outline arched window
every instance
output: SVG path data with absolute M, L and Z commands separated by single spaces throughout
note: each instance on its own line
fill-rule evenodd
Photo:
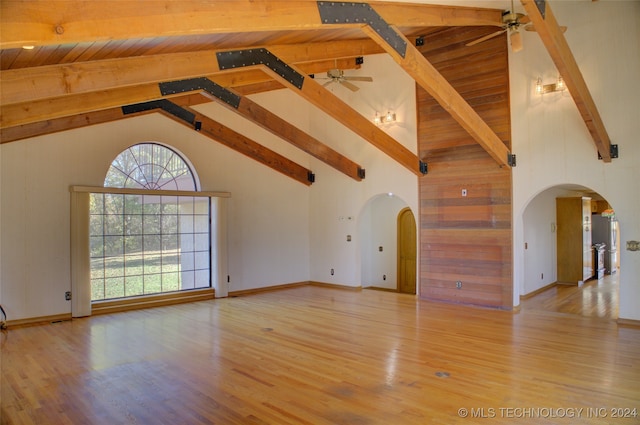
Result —
M 211 287 L 211 208 L 210 195 L 196 195 L 197 181 L 187 162 L 174 150 L 156 143 L 144 143 L 130 147 L 118 155 L 109 168 L 104 183 L 105 190 L 100 193 L 91 193 L 89 210 L 90 214 L 89 227 L 90 236 L 91 300 L 96 301 Z
M 104 187 L 135 188 L 155 190 L 172 190 L 197 191 L 197 186 L 193 173 L 183 158 L 176 152 L 164 146 L 154 143 L 145 143 L 132 146 L 124 151 L 113 161 L 104 181 Z

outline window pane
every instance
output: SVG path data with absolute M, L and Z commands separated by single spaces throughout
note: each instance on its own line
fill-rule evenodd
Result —
M 125 228 L 125 235 L 143 235 L 143 215 L 126 215 L 124 224 Z
M 124 236 L 104 236 L 104 253 L 105 257 L 123 256 L 124 252 Z
M 161 274 L 144 274 L 144 293 L 147 294 L 158 293 L 162 291 L 161 282 Z
M 210 262 L 210 258 L 208 250 L 204 252 L 196 252 L 195 255 L 195 267 L 193 267 L 197 270 L 200 270 L 209 269 Z
M 101 232 L 99 236 L 90 236 L 90 258 L 100 258 L 104 257 L 104 238 Z
M 144 278 L 141 274 L 137 276 L 127 276 L 125 282 L 125 296 L 136 296 L 144 294 Z
M 104 235 L 122 235 L 124 229 L 123 216 L 121 215 L 110 214 L 104 216 Z
M 208 233 L 209 231 L 209 216 L 198 215 L 194 217 L 194 231 L 197 233 Z
M 105 294 L 104 287 L 105 282 L 104 279 L 92 279 L 91 282 L 92 300 L 101 300 L 105 298 Z
M 143 233 L 146 235 L 152 234 L 155 235 L 159 235 L 161 232 L 161 219 L 160 215 L 145 215 L 143 221 Z
M 142 208 L 141 195 L 124 195 L 124 213 L 128 215 L 133 214 L 142 214 Z
M 194 270 L 195 262 L 195 254 L 192 252 L 186 252 L 181 254 L 180 259 L 181 257 L 180 265 L 181 263 L 181 270 L 184 271 Z
M 180 197 L 179 210 L 179 214 L 193 215 L 194 211 L 194 198 L 192 197 Z
M 124 199 L 123 195 L 119 194 L 104 194 L 104 212 L 107 214 L 112 214 L 121 215 L 123 212 L 123 203 Z
M 181 289 L 193 289 L 195 286 L 195 272 L 191 271 L 182 271 L 181 274 Z
M 162 234 L 178 234 L 178 215 L 162 215 Z
M 124 297 L 125 294 L 124 289 L 124 277 L 119 277 L 105 278 L 105 299 L 109 299 L 118 298 Z
M 163 273 L 162 278 L 162 292 L 178 291 L 180 288 L 180 272 L 170 272 L 168 273 Z
M 195 245 L 194 250 L 197 251 L 204 251 L 208 252 L 209 250 L 209 235 L 207 234 L 195 234 L 194 237 Z
M 209 287 L 210 285 L 210 274 L 208 270 L 203 270 L 201 271 L 196 271 L 195 274 L 195 287 L 198 288 Z
M 104 222 L 103 220 L 104 216 L 101 214 L 91 214 L 90 217 L 90 225 L 89 234 L 91 235 L 102 236 L 103 234 L 103 226 Z
M 161 251 L 161 236 L 158 234 L 152 234 L 143 236 L 143 243 L 145 254 L 146 256 L 150 256 L 157 255 L 157 253 Z
M 110 277 L 117 277 L 124 276 L 124 258 L 120 256 L 121 257 L 111 257 L 113 258 L 105 257 L 104 262 L 105 277 L 109 278 Z
M 162 247 L 163 253 L 168 254 L 177 254 L 178 246 L 178 234 L 162 234 Z

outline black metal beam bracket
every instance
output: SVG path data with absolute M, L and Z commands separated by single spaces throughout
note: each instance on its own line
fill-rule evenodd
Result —
M 122 107 L 122 111 L 124 115 L 156 109 L 161 109 L 192 125 L 197 126 L 195 119 L 195 114 L 166 99 L 158 100 L 123 106 Z
M 618 146 L 617 144 L 610 144 L 610 157 L 611 159 L 615 159 L 619 157 L 619 153 Z M 599 151 L 598 153 L 598 159 L 601 160 L 603 159 Z
M 220 70 L 225 70 L 258 65 L 265 65 L 297 88 L 301 90 L 304 80 L 304 76 L 296 71 L 268 50 L 263 47 L 258 49 L 249 49 L 221 52 L 216 54 Z
M 420 160 L 419 163 L 419 169 L 422 174 L 425 175 L 428 173 L 428 167 L 427 163 Z
M 369 26 L 374 30 L 400 55 L 405 59 L 407 44 L 405 39 L 396 32 L 368 3 L 343 2 L 325 1 L 318 1 L 317 3 L 322 23 L 325 24 L 365 24 Z
M 206 77 L 196 78 L 159 83 L 160 92 L 163 96 L 199 90 L 202 90 L 219 99 L 236 109 L 239 107 L 241 96 L 240 96 L 217 84 Z

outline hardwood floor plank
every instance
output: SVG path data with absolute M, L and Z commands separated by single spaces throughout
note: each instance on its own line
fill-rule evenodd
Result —
M 610 409 L 615 407 L 640 408 L 640 328 L 619 327 L 614 321 L 525 308 L 519 313 L 427 302 L 406 294 L 378 291 L 349 291 L 313 286 L 302 286 L 270 292 L 98 316 L 53 324 L 12 328 L 2 336 L 2 367 L 0 372 L 1 424 L 116 424 L 455 424 L 513 423 L 574 424 L 577 419 L 545 416 L 517 418 L 513 409 L 584 409 L 579 423 L 603 424 L 603 418 L 588 417 L 585 409 L 607 408 L 609 423 L 637 424 L 639 416 L 612 420 Z M 480 415 L 481 410 L 495 414 L 490 420 Z M 469 417 L 460 417 L 460 408 L 468 409 Z

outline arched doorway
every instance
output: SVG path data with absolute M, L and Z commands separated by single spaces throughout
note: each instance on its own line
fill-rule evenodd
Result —
M 416 263 L 417 259 L 416 228 L 416 223 L 415 218 L 410 208 L 406 207 L 399 212 L 397 221 L 398 235 L 398 277 L 397 286 L 398 292 L 412 294 L 416 294 Z
M 416 278 L 416 267 L 417 237 L 415 219 L 413 214 L 405 201 L 392 194 L 381 194 L 373 197 L 366 203 L 361 212 L 358 220 L 361 257 L 361 284 L 363 288 L 377 289 L 396 292 L 400 291 L 400 274 L 405 281 Z M 414 280 L 412 289 L 405 287 L 403 292 L 416 293 Z M 412 249 L 407 246 L 413 244 Z
M 522 246 L 523 272 L 520 290 L 521 308 L 525 310 L 539 310 L 609 319 L 618 319 L 619 293 L 619 232 L 614 214 L 615 208 L 607 202 L 606 198 L 589 188 L 577 185 L 560 185 L 546 189 L 531 199 L 523 211 L 523 242 Z M 559 274 L 559 268 L 566 266 L 566 254 L 563 241 L 557 239 L 566 237 L 559 229 L 564 225 L 557 220 L 566 220 L 566 203 L 557 203 L 557 198 L 584 200 L 589 211 L 581 210 L 575 224 L 579 228 L 585 228 L 585 222 L 589 232 L 589 246 L 598 246 L 605 245 L 603 255 L 608 256 L 607 264 L 598 264 L 598 249 L 592 250 L 592 263 L 585 262 L 593 271 L 585 273 L 586 278 L 575 282 L 560 282 L 567 279 Z

